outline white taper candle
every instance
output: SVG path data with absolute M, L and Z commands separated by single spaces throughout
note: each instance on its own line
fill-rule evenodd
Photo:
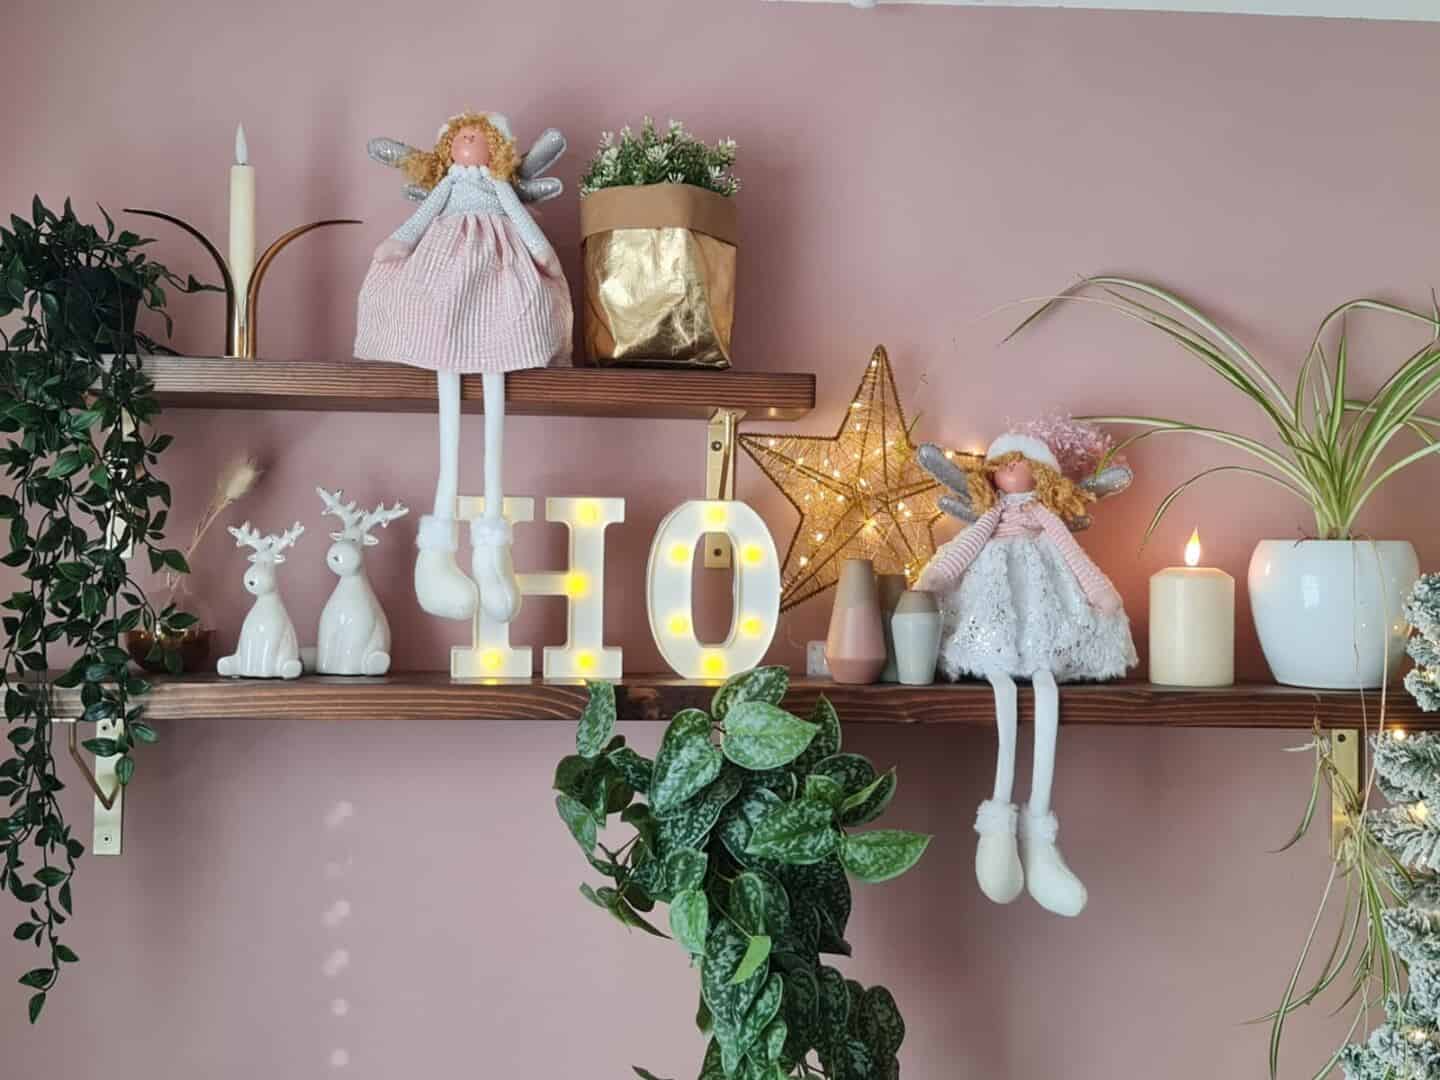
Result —
M 244 298 L 255 262 L 255 169 L 250 163 L 243 125 L 238 125 L 235 139 L 235 162 L 230 171 L 229 229 L 228 263 L 236 293 L 237 308 L 244 310 Z

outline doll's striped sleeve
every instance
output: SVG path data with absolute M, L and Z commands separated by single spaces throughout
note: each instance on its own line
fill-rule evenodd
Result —
M 1055 545 L 1069 568 L 1076 578 L 1090 603 L 1098 608 L 1105 598 L 1117 596 L 1114 585 L 1082 549 L 1068 528 L 1058 516 L 1043 507 L 1036 507 L 1030 513 Z
M 1001 509 L 998 504 L 984 514 L 962 533 L 941 547 L 921 573 L 917 588 L 928 591 L 944 591 L 954 587 L 991 538 L 1000 521 Z

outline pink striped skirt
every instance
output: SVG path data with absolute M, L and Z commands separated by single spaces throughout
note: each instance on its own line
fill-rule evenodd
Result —
M 553 256 L 543 262 L 534 259 L 508 217 L 468 214 L 440 218 L 431 225 L 408 258 L 372 263 L 360 290 L 354 355 L 359 359 L 397 362 L 434 370 L 469 372 L 500 372 L 568 363 L 571 351 L 573 315 L 566 279 Z

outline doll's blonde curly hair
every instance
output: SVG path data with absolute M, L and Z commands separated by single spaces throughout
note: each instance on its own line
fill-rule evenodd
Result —
M 402 160 L 401 167 L 408 179 L 426 190 L 432 190 L 446 174 L 452 161 L 451 150 L 455 135 L 464 128 L 472 126 L 482 129 L 488 144 L 490 157 L 489 172 L 498 179 L 510 182 L 518 170 L 520 157 L 514 140 L 507 137 L 483 114 L 468 110 L 448 121 L 432 152 L 414 151 Z
M 1038 502 L 1067 522 L 1085 515 L 1087 504 L 1095 500 L 1094 494 L 1081 488 L 1052 468 L 1028 458 L 1019 451 L 1012 451 L 985 462 L 977 469 L 966 472 L 972 509 L 980 515 L 992 508 L 998 500 L 999 494 L 994 483 L 994 475 L 997 470 L 1016 461 L 1025 460 L 1032 470 L 1035 481 L 1035 496 Z

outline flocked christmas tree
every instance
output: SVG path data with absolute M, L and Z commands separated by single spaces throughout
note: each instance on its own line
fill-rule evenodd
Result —
M 1405 616 L 1415 632 L 1408 645 L 1408 652 L 1418 665 L 1406 676 L 1405 685 L 1424 711 L 1440 711 L 1440 575 L 1431 574 L 1422 577 L 1415 587 L 1405 607 Z
M 1388 875 L 1397 903 L 1381 915 L 1387 946 L 1406 967 L 1408 990 L 1392 994 L 1385 1002 L 1386 1023 L 1371 1033 L 1365 1042 L 1346 1047 L 1339 1058 L 1348 1080 L 1440 1080 L 1440 816 L 1440 734 L 1427 734 L 1405 738 L 1398 733 L 1375 740 L 1374 761 L 1377 785 L 1392 805 L 1366 811 L 1367 829 L 1395 861 Z M 1408 649 L 1419 666 L 1406 678 L 1406 686 L 1426 711 L 1440 710 L 1440 576 L 1431 574 L 1418 583 L 1406 606 L 1406 615 L 1416 634 Z

